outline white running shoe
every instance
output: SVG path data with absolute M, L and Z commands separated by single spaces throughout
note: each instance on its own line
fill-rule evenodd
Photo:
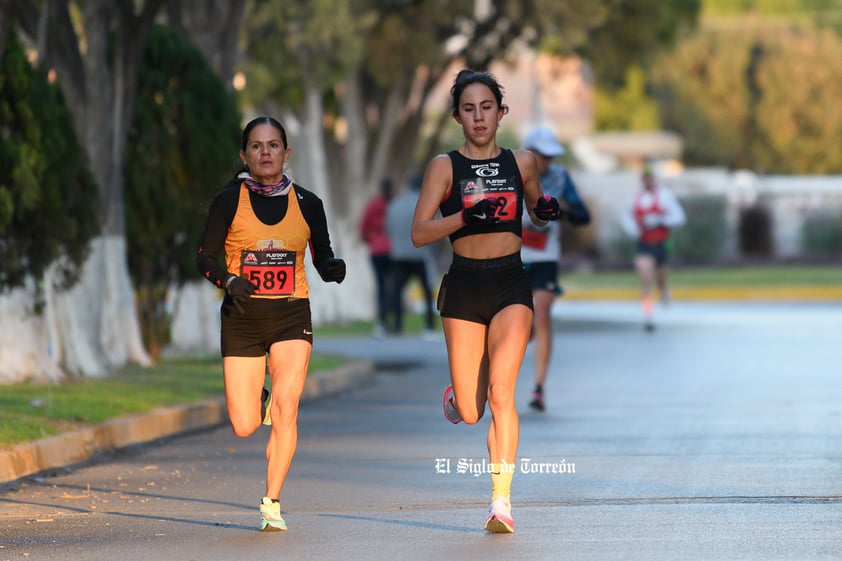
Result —
M 444 414 L 447 420 L 455 425 L 463 421 L 455 403 L 452 385 L 448 385 L 443 394 L 443 408 Z
M 261 502 L 260 507 L 260 531 L 283 531 L 287 530 L 287 526 L 281 515 L 280 503 L 275 501 L 268 497 L 264 497 Z
M 510 498 L 507 496 L 502 496 L 494 500 L 491 504 L 485 526 L 486 531 L 498 533 L 514 533 L 514 523 L 511 514 L 511 509 Z

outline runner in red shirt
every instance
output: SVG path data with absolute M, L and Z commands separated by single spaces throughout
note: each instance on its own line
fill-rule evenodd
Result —
M 644 326 L 647 331 L 654 331 L 654 313 L 653 286 L 657 283 L 662 302 L 667 303 L 670 299 L 667 284 L 668 240 L 671 229 L 682 225 L 686 220 L 685 214 L 676 196 L 668 189 L 657 185 L 653 171 L 647 166 L 641 176 L 643 188 L 630 199 L 622 219 L 622 225 L 626 233 L 638 239 L 634 264 L 641 283 L 641 299 L 644 317 Z

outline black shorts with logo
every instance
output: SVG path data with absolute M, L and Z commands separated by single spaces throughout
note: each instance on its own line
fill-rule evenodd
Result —
M 439 292 L 438 307 L 441 317 L 460 319 L 488 325 L 496 313 L 509 305 L 522 304 L 533 310 L 533 303 L 529 277 L 522 263 L 519 252 L 502 257 L 484 260 L 472 259 L 454 255 L 449 271 L 443 278 Z
M 312 344 L 313 338 L 310 303 L 308 298 L 284 298 L 278 299 L 252 298 L 241 304 L 243 309 L 242 314 L 226 294 L 221 307 L 221 356 L 259 357 L 265 355 L 272 344 L 276 342 L 301 339 Z

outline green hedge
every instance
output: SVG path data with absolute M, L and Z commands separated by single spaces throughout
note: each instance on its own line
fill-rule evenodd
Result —
M 675 262 L 690 264 L 709 264 L 717 262 L 722 258 L 729 232 L 726 216 L 727 203 L 724 196 L 720 195 L 703 194 L 679 197 L 679 199 L 687 217 L 686 223 L 682 226 L 675 229 L 672 238 L 672 254 Z
M 811 212 L 805 218 L 801 231 L 801 245 L 805 256 L 819 258 L 827 258 L 842 257 L 842 212 L 820 209 Z

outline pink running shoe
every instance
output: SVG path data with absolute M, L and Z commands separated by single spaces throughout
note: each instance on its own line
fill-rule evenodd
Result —
M 511 506 L 509 497 L 503 496 L 494 500 L 491 504 L 485 526 L 486 531 L 498 533 L 514 533 L 514 523 L 511 514 Z
M 456 424 L 462 422 L 461 416 L 456 406 L 454 398 L 452 385 L 448 385 L 443 394 L 443 407 L 444 415 L 449 422 Z

